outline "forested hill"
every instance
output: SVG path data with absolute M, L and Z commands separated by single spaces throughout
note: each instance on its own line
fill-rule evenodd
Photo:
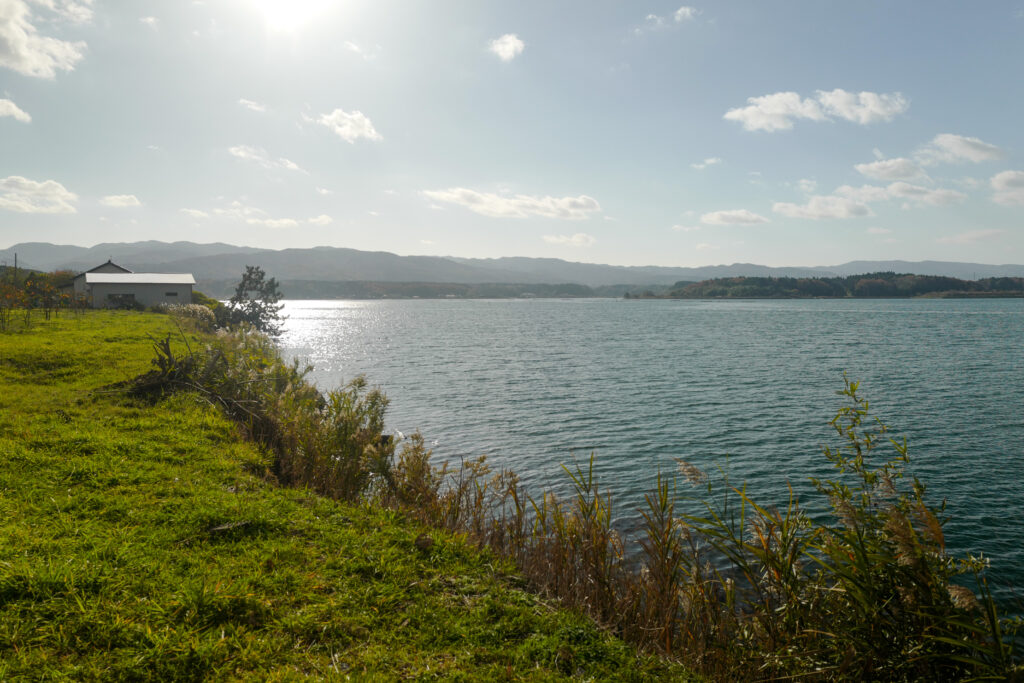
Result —
M 963 280 L 945 276 L 899 274 L 889 271 L 841 277 L 798 278 L 786 277 L 742 277 L 713 279 L 694 283 L 679 282 L 664 297 L 671 298 L 817 298 L 947 296 L 979 297 L 992 296 L 1024 296 L 1024 277 L 997 277 L 978 280 Z
M 19 266 L 48 271 L 64 269 L 80 272 L 110 260 L 136 272 L 192 272 L 204 291 L 217 281 L 236 280 L 246 265 L 258 266 L 281 283 L 285 281 L 421 283 L 552 285 L 569 283 L 595 288 L 626 285 L 657 289 L 681 281 L 694 282 L 711 278 L 840 278 L 860 273 L 886 271 L 971 279 L 994 277 L 1024 277 L 1024 264 L 984 264 L 951 262 L 861 261 L 821 267 L 771 267 L 747 262 L 696 267 L 626 266 L 576 262 L 550 258 L 509 257 L 492 259 L 405 255 L 331 247 L 297 248 L 277 250 L 236 246 L 231 244 L 147 241 L 131 243 L 104 243 L 89 247 L 40 243 L 22 243 L 0 250 L 0 264 L 12 265 L 17 257 Z M 679 259 L 692 258 L 692 254 L 679 253 Z

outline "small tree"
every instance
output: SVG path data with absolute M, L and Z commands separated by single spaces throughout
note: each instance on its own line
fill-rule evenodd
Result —
M 271 336 L 279 336 L 283 321 L 280 311 L 284 306 L 277 302 L 282 298 L 275 278 L 266 279 L 262 267 L 247 265 L 241 281 L 237 285 L 235 293 L 228 303 L 230 322 L 236 324 L 242 322 L 250 324 L 255 328 Z

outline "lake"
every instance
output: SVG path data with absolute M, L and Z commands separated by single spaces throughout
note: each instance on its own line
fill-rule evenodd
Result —
M 697 301 L 586 299 L 560 300 L 285 301 L 286 328 L 281 343 L 286 355 L 310 361 L 320 389 L 334 388 L 361 373 L 390 397 L 388 428 L 406 433 L 419 429 L 440 461 L 487 454 L 491 463 L 516 470 L 532 491 L 567 488 L 562 464 L 585 463 L 593 452 L 599 481 L 614 492 L 621 529 L 635 527 L 638 509 L 659 472 L 674 474 L 680 457 L 711 473 L 722 467 L 734 481 L 745 480 L 759 503 L 784 504 L 789 481 L 802 498 L 813 490 L 807 478 L 831 473 L 820 446 L 839 443 L 828 423 L 842 403 L 843 372 L 858 381 L 874 412 L 909 442 L 912 472 L 927 484 L 932 501 L 946 499 L 951 520 L 946 530 L 951 550 L 991 556 L 996 580 L 1024 586 L 1024 442 L 1024 300 L 771 300 Z M 682 482 L 680 492 L 695 493 Z

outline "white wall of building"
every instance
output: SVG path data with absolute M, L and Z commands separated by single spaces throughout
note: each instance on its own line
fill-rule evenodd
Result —
M 94 283 L 89 286 L 91 290 L 92 304 L 93 308 L 107 308 L 121 305 L 118 297 L 132 297 L 136 303 L 148 307 L 164 304 L 191 304 L 192 284 L 119 283 Z

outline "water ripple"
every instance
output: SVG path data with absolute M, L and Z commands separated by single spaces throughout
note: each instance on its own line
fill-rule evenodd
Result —
M 991 554 L 998 578 L 1019 585 L 1024 581 L 1024 522 L 1014 503 L 1022 499 L 1024 455 L 1024 369 L 1020 348 L 1024 335 L 1024 300 L 695 301 L 533 300 L 529 301 L 471 301 L 287 302 L 284 313 L 289 316 L 282 344 L 287 354 L 316 364 L 314 378 L 322 389 L 337 386 L 361 373 L 390 396 L 389 426 L 407 433 L 419 428 L 440 460 L 487 454 L 494 463 L 514 468 L 528 485 L 566 490 L 562 466 L 596 453 L 595 467 L 603 484 L 615 491 L 623 528 L 636 524 L 636 509 L 659 471 L 674 472 L 676 456 L 709 470 L 722 466 L 766 504 L 783 504 L 788 481 L 803 495 L 810 492 L 809 476 L 827 476 L 831 468 L 819 453 L 822 444 L 835 442 L 827 423 L 838 407 L 843 370 L 861 383 L 874 411 L 909 440 L 913 471 L 947 502 L 952 519 L 947 533 L 952 551 Z

